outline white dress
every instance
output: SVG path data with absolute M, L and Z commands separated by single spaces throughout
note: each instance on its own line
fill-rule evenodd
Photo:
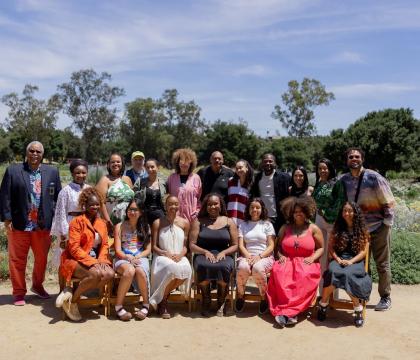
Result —
M 187 258 L 183 257 L 178 263 L 165 256 L 154 256 L 152 264 L 151 275 L 152 296 L 150 298 L 150 303 L 154 308 L 162 301 L 165 289 L 170 282 L 175 279 L 185 279 L 187 280 L 181 290 L 186 297 L 188 295 L 192 271 L 191 266 Z M 184 231 L 178 226 L 174 224 L 162 228 L 159 233 L 159 243 L 158 245 L 160 249 L 176 254 L 181 253 L 184 245 Z

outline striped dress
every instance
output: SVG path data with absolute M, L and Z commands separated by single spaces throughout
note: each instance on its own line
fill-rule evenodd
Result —
M 249 193 L 248 189 L 241 186 L 239 179 L 233 177 L 228 180 L 228 200 L 227 209 L 228 215 L 238 226 L 244 219 L 245 211 L 249 198 Z

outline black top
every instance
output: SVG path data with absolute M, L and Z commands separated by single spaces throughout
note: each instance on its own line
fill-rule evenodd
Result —
M 198 175 L 200 176 L 202 183 L 202 192 L 200 200 L 202 201 L 205 196 L 210 193 L 217 193 L 221 195 L 224 199 L 225 203 L 227 202 L 228 184 L 229 178 L 233 176 L 234 172 L 229 168 L 223 166 L 220 171 L 216 173 L 212 170 L 211 166 L 206 166 L 208 167 L 203 168 L 198 171 Z
M 153 189 L 149 187 L 146 188 L 146 193 L 145 208 L 150 210 L 161 209 L 162 207 L 161 194 L 159 189 Z
M 180 180 L 181 184 L 186 184 L 187 180 L 188 180 L 189 174 L 187 175 L 180 175 Z
M 229 248 L 230 244 L 230 239 L 229 226 L 227 225 L 221 228 L 217 229 L 211 229 L 207 227 L 200 225 L 200 231 L 198 236 L 197 245 L 202 248 L 210 251 L 214 250 L 219 252 Z

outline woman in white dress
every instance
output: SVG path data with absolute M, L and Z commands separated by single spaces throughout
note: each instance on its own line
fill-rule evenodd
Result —
M 151 280 L 152 294 L 150 298 L 150 304 L 156 309 L 162 318 L 167 319 L 171 317 L 167 307 L 167 299 L 171 291 L 181 286 L 187 279 L 187 285 L 185 291 L 186 294 L 190 281 L 192 272 L 190 263 L 185 256 L 187 252 L 186 242 L 188 238 L 189 224 L 186 220 L 176 215 L 179 208 L 179 202 L 177 196 L 170 196 L 166 199 L 165 206 L 167 215 L 159 219 L 155 220 L 152 226 L 152 246 L 154 255 L 151 272 Z

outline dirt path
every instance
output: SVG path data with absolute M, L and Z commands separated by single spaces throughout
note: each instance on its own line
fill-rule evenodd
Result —
M 189 314 L 183 306 L 171 307 L 178 312 L 172 320 L 163 320 L 153 316 L 142 322 L 123 323 L 88 310 L 81 312 L 88 318 L 85 322 L 77 324 L 61 320 L 61 312 L 55 308 L 53 300 L 42 301 L 29 294 L 27 306 L 21 307 L 11 306 L 10 285 L 3 282 L 0 286 L 0 359 L 26 358 L 31 359 L 75 359 L 82 354 L 84 359 L 214 359 L 341 359 L 398 359 L 420 359 L 420 286 L 394 286 L 392 296 L 393 308 L 385 313 L 374 312 L 371 307 L 367 313 L 367 322 L 363 328 L 357 329 L 353 326 L 351 313 L 331 310 L 327 321 L 323 325 L 313 318 L 309 320 L 304 319 L 294 328 L 279 329 L 274 327 L 272 318 L 269 314 L 261 318 L 256 316 L 257 306 L 248 303 L 243 314 L 219 318 L 202 319 L 197 313 Z M 377 303 L 378 296 L 375 288 L 371 304 Z M 55 286 L 49 286 L 51 293 L 55 293 Z

